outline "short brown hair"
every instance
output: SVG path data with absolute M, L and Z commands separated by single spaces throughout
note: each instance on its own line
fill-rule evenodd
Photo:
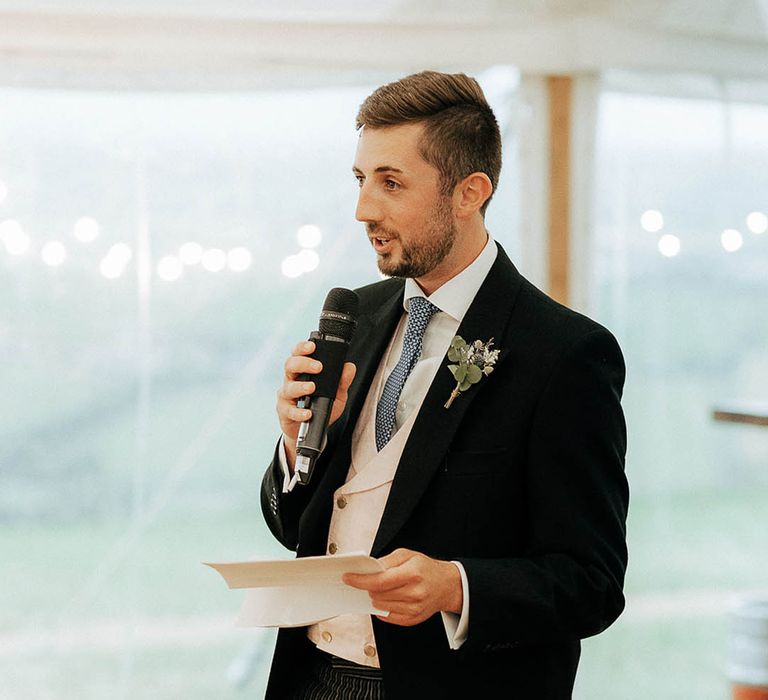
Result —
M 439 171 L 443 194 L 450 194 L 458 183 L 473 172 L 484 172 L 489 178 L 495 193 L 501 167 L 501 137 L 497 121 L 477 81 L 464 74 L 448 74 L 431 71 L 423 71 L 379 87 L 360 105 L 356 120 L 356 127 L 381 128 L 411 122 L 424 123 L 424 132 L 419 146 L 422 157 Z M 483 215 L 491 197 L 480 208 Z

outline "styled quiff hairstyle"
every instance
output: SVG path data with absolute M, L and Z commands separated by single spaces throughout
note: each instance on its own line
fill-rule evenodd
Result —
M 424 160 L 437 169 L 440 175 L 442 194 L 449 195 L 460 181 L 475 171 L 485 173 L 492 183 L 492 194 L 496 191 L 501 165 L 501 137 L 497 121 L 477 81 L 463 74 L 448 74 L 431 71 L 424 71 L 379 87 L 361 104 L 356 120 L 356 128 L 382 128 L 412 122 L 423 123 L 424 129 L 419 145 L 419 151 Z M 490 200 L 490 196 L 480 209 L 483 216 Z

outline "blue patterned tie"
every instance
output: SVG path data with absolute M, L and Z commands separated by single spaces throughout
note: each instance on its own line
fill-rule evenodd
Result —
M 387 379 L 377 406 L 376 417 L 376 444 L 379 451 L 385 446 L 390 439 L 393 431 L 398 400 L 407 378 L 417 361 L 421 353 L 423 334 L 432 316 L 439 309 L 423 297 L 418 296 L 410 298 L 407 325 L 401 355 L 396 365 Z

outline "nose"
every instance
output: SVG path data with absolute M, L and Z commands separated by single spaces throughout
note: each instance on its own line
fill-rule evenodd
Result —
M 358 221 L 366 223 L 379 223 L 382 219 L 382 215 L 381 208 L 373 195 L 364 182 L 359 191 L 355 216 Z

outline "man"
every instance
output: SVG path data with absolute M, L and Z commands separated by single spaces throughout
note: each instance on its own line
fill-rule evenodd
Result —
M 360 289 L 361 311 L 333 410 L 327 442 L 309 486 L 294 486 L 293 469 L 298 428 L 311 414 L 295 404 L 315 387 L 299 375 L 318 373 L 311 342 L 300 343 L 287 361 L 276 407 L 283 436 L 263 482 L 262 505 L 270 529 L 283 544 L 303 556 L 367 550 L 386 567 L 382 574 L 345 576 L 347 584 L 369 591 L 374 608 L 389 612 L 388 616 L 342 616 L 304 628 L 280 630 L 268 691 L 268 698 L 369 698 L 454 697 L 569 698 L 581 648 L 578 640 L 606 629 L 623 609 L 622 585 L 626 564 L 625 527 L 628 493 L 624 472 L 625 428 L 620 400 L 625 372 L 621 353 L 612 335 L 596 323 L 554 302 L 524 279 L 484 228 L 484 213 L 497 183 L 502 158 L 498 125 L 477 83 L 468 76 L 423 72 L 377 89 L 362 105 L 356 121 L 360 134 L 353 171 L 360 187 L 356 218 L 364 223 L 381 271 L 391 278 Z

